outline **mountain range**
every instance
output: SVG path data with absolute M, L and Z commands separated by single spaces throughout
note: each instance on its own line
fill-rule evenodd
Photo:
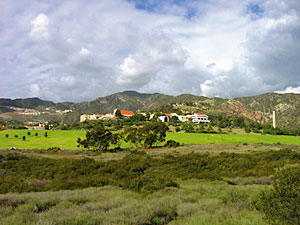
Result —
M 276 110 L 278 126 L 284 128 L 300 128 L 300 94 L 288 94 L 268 93 L 256 96 L 244 97 L 230 99 L 214 98 L 210 98 L 188 94 L 182 94 L 177 96 L 173 96 L 157 93 L 152 94 L 140 93 L 133 91 L 124 91 L 104 97 L 99 97 L 91 101 L 87 101 L 79 103 L 64 102 L 60 103 L 56 103 L 39 99 L 40 98 L 10 99 L 0 98 L 0 121 L 32 122 L 36 121 L 40 122 L 49 121 L 64 123 L 68 122 L 79 121 L 79 116 L 85 113 L 89 114 L 98 113 L 103 114 L 112 112 L 117 108 L 126 110 L 139 111 L 149 111 L 158 110 L 167 105 L 174 109 L 183 113 L 204 113 L 208 115 L 225 113 L 229 116 L 233 115 L 247 117 L 249 120 L 264 123 L 271 123 L 272 119 L 272 112 Z

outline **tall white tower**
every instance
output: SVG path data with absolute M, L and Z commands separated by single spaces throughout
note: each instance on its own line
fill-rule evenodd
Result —
M 273 128 L 276 128 L 276 115 L 274 110 L 273 113 Z

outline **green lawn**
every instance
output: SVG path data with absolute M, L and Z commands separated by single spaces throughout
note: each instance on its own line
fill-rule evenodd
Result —
M 210 134 L 190 133 L 168 133 L 167 139 L 172 139 L 185 144 L 212 144 L 210 143 L 219 144 L 238 144 L 240 143 L 255 144 L 259 143 L 270 144 L 276 143 L 294 145 L 300 145 L 300 139 L 294 136 L 272 135 L 267 135 L 245 134 L 231 134 L 233 133 L 225 134 Z
M 85 137 L 85 131 L 65 130 L 51 130 L 43 131 L 23 130 L 6 130 L 0 132 L 0 149 L 5 149 L 9 148 L 13 146 L 19 149 L 46 149 L 50 147 L 54 147 L 56 146 L 62 149 L 77 149 L 77 144 L 76 142 L 78 137 L 83 138 Z M 48 133 L 48 137 L 43 137 L 46 132 Z M 27 131 L 31 132 L 31 136 L 27 135 Z M 22 138 L 24 136 L 26 136 L 26 140 L 24 142 Z M 9 134 L 9 138 L 6 138 L 5 134 Z M 35 133 L 38 133 L 38 136 L 35 136 Z M 15 135 L 18 135 L 18 138 L 15 138 Z
M 3 131 L 0 131 L 0 149 L 8 149 L 13 146 L 19 149 L 45 149 L 56 146 L 62 149 L 78 149 L 76 141 L 78 137 L 83 138 L 85 137 L 85 131 L 63 130 L 47 130 L 48 137 L 44 137 L 45 131 L 30 131 L 32 135 L 27 135 L 28 130 L 7 130 Z M 293 136 L 258 135 L 246 134 L 208 134 L 186 133 L 167 133 L 167 140 L 171 139 L 179 142 L 182 144 L 212 144 L 210 143 L 219 144 L 236 144 L 241 143 L 254 144 L 258 143 L 271 144 L 275 143 L 295 145 L 300 145 L 300 138 Z M 124 148 L 131 147 L 131 145 L 127 143 L 123 143 L 122 146 Z M 24 136 L 26 136 L 26 140 L 24 142 L 22 138 Z M 39 133 L 36 138 L 35 133 Z M 15 138 L 15 135 L 18 135 L 18 138 Z M 6 138 L 6 134 L 10 135 Z

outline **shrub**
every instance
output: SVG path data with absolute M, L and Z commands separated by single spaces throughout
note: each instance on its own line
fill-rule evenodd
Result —
M 49 150 L 47 151 L 53 152 L 57 152 L 61 150 L 59 147 L 51 147 L 47 149 Z
M 275 175 L 273 189 L 261 193 L 260 198 L 257 204 L 257 208 L 265 213 L 266 219 L 270 222 L 274 224 L 300 224 L 300 209 L 299 205 L 300 199 L 300 167 L 295 168 L 291 168 L 283 170 L 279 172 Z
M 167 147 L 177 147 L 181 144 L 180 143 L 173 140 L 168 140 L 166 144 L 164 145 Z

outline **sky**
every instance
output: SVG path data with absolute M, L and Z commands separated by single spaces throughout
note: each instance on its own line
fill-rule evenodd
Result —
M 134 90 L 145 93 L 160 93 L 172 95 L 187 93 L 210 97 L 230 98 L 257 95 L 268 92 L 287 93 L 300 93 L 300 0 L 294 0 L 167 0 L 17 0 L 0 0 L 0 98 L 17 98 L 36 97 L 57 102 L 69 101 L 80 102 L 126 90 Z

